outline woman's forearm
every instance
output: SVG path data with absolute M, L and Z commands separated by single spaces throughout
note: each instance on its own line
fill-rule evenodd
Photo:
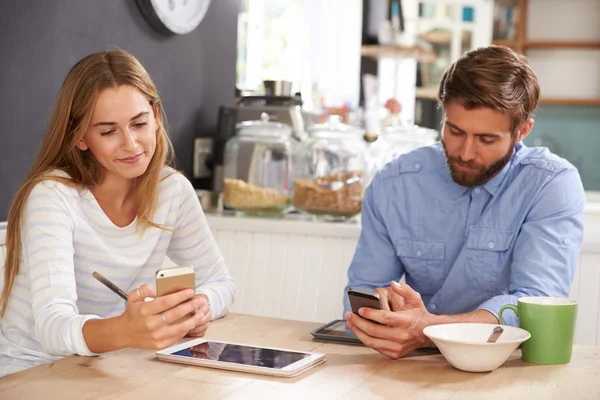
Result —
M 103 353 L 123 349 L 131 346 L 124 328 L 124 324 L 121 316 L 105 319 L 92 319 L 85 322 L 82 329 L 84 339 L 89 350 L 94 353 Z

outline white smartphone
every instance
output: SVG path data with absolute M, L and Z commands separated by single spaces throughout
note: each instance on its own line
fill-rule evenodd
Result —
M 327 360 L 325 354 L 305 352 L 285 349 L 262 347 L 226 342 L 215 341 L 199 338 L 164 349 L 156 352 L 157 358 L 161 360 L 204 367 L 275 376 L 284 377 L 294 377 Z

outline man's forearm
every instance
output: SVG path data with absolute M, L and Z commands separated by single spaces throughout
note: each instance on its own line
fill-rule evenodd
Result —
M 442 324 L 459 323 L 484 323 L 497 324 L 498 320 L 495 315 L 485 310 L 477 310 L 472 312 L 468 313 L 453 315 L 432 315 L 432 322 L 430 325 Z
M 448 324 L 455 323 L 483 323 L 498 324 L 498 319 L 493 314 L 485 310 L 478 310 L 468 313 L 453 315 L 431 315 L 431 319 L 429 320 L 428 325 Z M 425 342 L 423 347 L 437 347 L 430 339 L 423 335 Z

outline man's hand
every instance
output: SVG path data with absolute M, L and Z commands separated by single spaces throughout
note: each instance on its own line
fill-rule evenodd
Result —
M 404 310 L 405 304 L 405 298 L 395 292 L 391 285 L 390 287 L 384 288 L 378 288 L 373 291 L 379 295 L 381 300 L 382 306 L 385 311 L 400 311 Z
M 415 292 L 409 285 L 392 282 L 390 288 L 375 290 L 381 295 L 385 310 L 377 310 L 364 307 L 359 310 L 360 317 L 350 312 L 346 313 L 347 326 L 359 340 L 369 347 L 393 359 L 397 359 L 410 352 L 422 347 L 433 346 L 432 342 L 423 334 L 423 329 L 427 326 L 433 324 L 434 316 L 427 311 L 419 293 Z M 381 326 L 367 320 L 367 319 L 379 322 Z M 393 311 L 389 310 L 390 304 Z

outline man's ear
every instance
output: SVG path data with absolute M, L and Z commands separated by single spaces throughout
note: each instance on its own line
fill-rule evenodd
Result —
M 530 119 L 526 120 L 519 128 L 517 132 L 517 140 L 515 141 L 519 142 L 523 140 L 531 131 L 534 125 L 534 120 L 530 118 Z
M 84 139 L 80 139 L 82 140 L 77 144 L 77 146 L 81 151 L 85 151 L 89 149 L 88 145 L 87 144 Z

